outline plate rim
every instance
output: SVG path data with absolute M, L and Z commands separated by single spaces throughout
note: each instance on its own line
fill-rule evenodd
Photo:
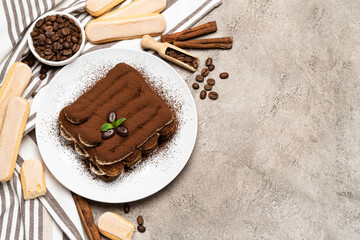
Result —
M 160 58 L 153 55 L 147 52 L 133 49 L 119 48 L 113 49 L 110 48 L 106 49 L 100 49 L 81 56 L 69 65 L 74 64 L 78 61 L 90 55 L 94 55 L 101 52 L 125 51 L 134 52 L 147 55 L 156 61 L 162 62 L 172 72 L 180 79 L 182 80 L 181 82 L 185 87 L 186 91 L 191 97 L 191 102 L 192 106 L 191 110 L 194 111 L 194 129 L 195 129 L 191 144 L 191 150 L 186 158 L 186 159 L 173 176 L 170 177 L 165 183 L 158 186 L 152 191 L 141 197 L 134 198 L 127 201 L 121 201 L 114 199 L 103 199 L 96 196 L 88 196 L 78 192 L 76 188 L 63 183 L 58 177 L 56 173 L 55 175 L 50 169 L 44 158 L 45 155 L 41 146 L 41 141 L 39 141 L 39 129 L 38 131 L 39 118 L 36 118 L 35 127 L 35 135 L 38 140 L 38 144 L 37 144 L 39 151 L 44 163 L 51 174 L 60 184 L 70 191 L 75 193 L 81 196 L 98 202 L 109 203 L 119 203 L 132 202 L 147 198 L 155 194 L 163 189 L 173 182 L 179 175 L 183 170 L 191 157 L 195 147 L 198 131 L 198 115 L 196 105 L 190 89 L 187 85 L 185 81 L 181 76 L 171 65 Z M 41 92 L 42 92 L 37 100 L 38 105 L 37 114 L 41 109 L 41 104 L 46 96 L 43 90 L 53 85 L 55 81 L 52 80 Z M 61 73 L 67 65 L 60 70 L 57 74 Z

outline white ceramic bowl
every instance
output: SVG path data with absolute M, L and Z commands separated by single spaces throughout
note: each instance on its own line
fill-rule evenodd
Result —
M 81 53 L 85 45 L 85 32 L 78 19 L 71 15 L 67 13 L 61 12 L 52 11 L 45 14 L 41 16 L 37 19 L 34 22 L 31 26 L 30 29 L 27 34 L 29 47 L 34 56 L 41 62 L 47 65 L 54 66 L 63 66 L 68 64 L 74 61 Z M 30 34 L 35 26 L 36 22 L 40 19 L 42 19 L 48 16 L 54 15 L 58 15 L 65 15 L 74 20 L 75 24 L 80 27 L 81 31 L 82 39 L 81 45 L 79 49 L 74 55 L 67 59 L 62 61 L 49 61 L 43 58 L 36 52 L 34 47 L 32 38 Z

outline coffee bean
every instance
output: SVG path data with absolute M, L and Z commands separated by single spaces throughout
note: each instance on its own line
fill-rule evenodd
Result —
M 63 61 L 69 58 L 66 56 L 61 56 L 61 61 Z
M 43 20 L 41 19 L 37 21 L 35 25 L 36 28 L 38 28 L 43 24 Z
M 39 75 L 41 76 L 39 77 L 41 81 L 42 80 L 46 78 L 46 74 L 44 73 Z
M 50 16 L 49 20 L 52 22 L 54 22 L 56 20 L 56 16 L 52 15 L 54 16 Z
M 195 78 L 195 80 L 199 82 L 203 82 L 204 81 L 204 77 L 200 75 L 197 75 Z
M 59 53 L 56 54 L 56 59 L 57 61 L 61 61 L 61 54 Z
M 130 208 L 129 204 L 125 203 L 123 209 L 125 214 L 126 214 L 130 212 Z
M 185 61 L 187 63 L 191 63 L 193 60 L 193 58 L 189 56 L 185 56 L 184 62 Z
M 107 117 L 107 122 L 109 123 L 113 123 L 111 122 L 116 121 L 117 117 L 115 111 L 114 113 L 113 111 L 109 113 Z
M 209 67 L 208 65 L 208 69 L 211 71 L 212 71 L 216 68 L 215 67 L 212 63 Z
M 46 31 L 45 34 L 46 38 L 51 38 L 51 36 L 55 34 L 54 32 Z
M 69 35 L 66 37 L 66 41 L 70 43 L 71 41 L 71 35 Z
M 44 52 L 45 55 L 48 56 L 52 54 L 52 51 L 49 49 L 45 49 Z
M 45 42 L 46 36 L 44 34 L 40 34 L 38 39 L 40 40 L 44 40 Z
M 55 54 L 50 54 L 52 55 L 45 56 L 45 59 L 49 61 L 51 60 L 51 59 L 54 55 Z
M 36 36 L 40 33 L 34 31 L 33 30 L 30 34 L 32 37 Z
M 109 129 L 108 131 L 104 132 L 102 132 L 102 138 L 106 140 L 107 139 L 109 139 L 115 135 L 115 130 L 113 129 Z
M 68 56 L 72 54 L 72 50 L 70 49 L 65 49 L 67 50 L 63 50 L 62 53 L 64 56 Z
M 46 65 L 42 65 L 40 72 L 40 74 L 46 74 L 47 73 L 47 69 Z
M 54 30 L 57 31 L 59 28 L 59 24 L 56 22 L 54 22 L 53 25 Z
M 32 99 L 33 98 L 36 96 L 37 92 L 33 92 L 31 95 Z
M 62 38 L 61 38 L 57 41 L 61 44 L 64 43 L 64 39 Z
M 143 225 L 144 223 L 144 219 L 140 214 L 137 218 L 137 222 L 139 225 Z
M 64 23 L 59 23 L 58 25 L 58 29 L 61 29 L 65 27 Z
M 48 38 L 46 38 L 45 41 L 45 43 L 49 45 L 52 44 L 52 40 Z
M 72 48 L 72 52 L 75 53 L 79 50 L 79 45 L 78 44 L 74 44 Z
M 205 63 L 207 65 L 205 66 L 209 66 L 212 65 L 213 61 L 212 58 L 208 58 Z
M 51 38 L 52 41 L 58 41 L 60 37 L 60 35 L 56 33 L 57 34 L 52 35 Z
M 192 87 L 194 87 L 192 88 L 196 90 L 199 89 L 199 84 L 197 83 L 193 83 Z
M 50 61 L 56 61 L 56 55 L 53 55 L 50 59 Z
M 144 233 L 146 230 L 146 229 L 143 225 L 139 225 L 137 228 L 140 233 Z
M 215 80 L 213 78 L 209 78 L 207 81 L 208 84 L 211 85 L 215 85 Z
M 53 22 L 47 21 L 46 20 L 45 25 L 49 26 L 53 24 L 51 23 Z
M 63 28 L 60 30 L 60 34 L 64 36 L 68 36 L 66 35 L 70 34 L 70 30 L 67 28 Z
M 62 46 L 59 42 L 55 42 L 53 46 L 54 50 L 59 51 L 61 51 L 63 48 L 63 44 Z
M 201 71 L 201 75 L 204 77 L 206 77 L 209 73 L 209 69 L 205 68 Z
M 212 90 L 212 85 L 206 84 L 205 86 L 204 84 L 204 89 L 208 91 Z
M 63 46 L 65 49 L 69 49 L 70 48 L 70 44 L 68 42 L 64 42 L 63 45 Z
M 229 76 L 230 75 L 226 72 L 224 72 L 219 75 L 221 79 L 227 79 Z
M 120 127 L 116 127 L 116 131 L 121 137 L 125 137 L 128 136 L 128 130 L 127 128 L 123 126 L 118 126 Z
M 178 56 L 177 59 L 178 60 L 182 62 L 184 62 L 185 61 L 185 57 L 183 56 Z
M 69 19 L 69 20 L 71 24 L 75 24 L 75 21 L 73 19 Z
M 199 68 L 198 67 L 198 63 L 196 59 L 194 59 L 192 63 L 192 67 L 195 69 Z
M 47 25 L 46 24 L 42 24 L 40 28 L 44 33 L 46 31 L 43 29 L 45 29 Z
M 71 24 L 70 23 L 69 21 L 65 21 L 64 23 L 65 27 L 67 27 Z
M 203 89 L 200 93 L 200 99 L 205 99 L 207 94 L 208 93 L 204 90 Z
M 209 93 L 209 98 L 213 100 L 216 100 L 218 97 L 218 93 L 213 91 Z
M 54 31 L 53 30 L 53 26 L 47 26 L 47 28 L 46 26 L 44 30 L 50 32 Z
M 72 35 L 71 40 L 73 43 L 78 43 L 78 41 L 79 41 L 77 37 L 73 36 Z
M 56 18 L 56 20 L 59 24 L 64 22 L 63 18 L 59 16 Z

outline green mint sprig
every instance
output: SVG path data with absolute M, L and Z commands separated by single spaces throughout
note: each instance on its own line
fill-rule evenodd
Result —
M 127 120 L 126 118 L 122 118 L 116 121 L 112 121 L 112 123 L 106 123 L 102 125 L 101 130 L 103 132 L 105 132 L 111 129 L 115 128 L 119 126 L 126 120 Z

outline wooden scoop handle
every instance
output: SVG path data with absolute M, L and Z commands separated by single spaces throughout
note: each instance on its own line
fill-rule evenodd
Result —
M 165 48 L 166 48 L 163 44 L 156 41 L 150 36 L 148 35 L 146 35 L 142 37 L 141 43 L 141 47 L 144 49 L 151 49 L 157 51 L 159 54 L 163 52 L 162 50 Z

